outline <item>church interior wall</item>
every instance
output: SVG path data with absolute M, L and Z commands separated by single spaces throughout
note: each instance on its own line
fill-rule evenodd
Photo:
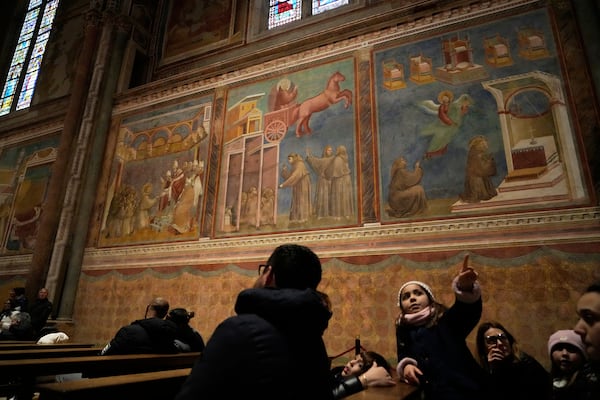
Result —
M 397 290 L 404 281 L 416 279 L 428 283 L 444 304 L 452 304 L 450 284 L 466 253 L 479 273 L 483 289 L 484 311 L 481 321 L 498 319 L 518 338 L 523 348 L 547 366 L 546 339 L 553 331 L 573 326 L 576 296 L 589 284 L 600 279 L 600 210 L 597 205 L 598 107 L 585 56 L 570 5 L 536 1 L 473 2 L 456 1 L 442 9 L 419 9 L 417 17 L 400 16 L 397 24 L 383 28 L 353 36 L 339 27 L 339 40 L 305 49 L 280 42 L 281 55 L 260 48 L 278 40 L 249 32 L 246 46 L 264 57 L 254 61 L 245 53 L 234 30 L 221 51 L 208 45 L 156 61 L 153 80 L 134 88 L 123 89 L 115 96 L 110 126 L 71 317 L 57 322 L 76 341 L 105 344 L 120 327 L 142 317 L 148 301 L 155 296 L 165 296 L 173 306 L 195 311 L 191 324 L 207 338 L 222 320 L 233 314 L 237 292 L 254 284 L 256 269 L 277 245 L 293 241 L 313 248 L 323 261 L 324 271 L 320 289 L 331 296 L 334 315 L 324 336 L 329 354 L 337 354 L 352 346 L 358 334 L 364 346 L 395 359 L 394 319 L 397 313 Z M 288 154 L 296 152 L 307 158 L 306 147 L 317 157 L 326 145 L 344 146 L 349 155 L 354 201 L 352 214 L 292 223 L 289 189 L 279 188 L 275 214 L 247 206 L 228 202 L 232 193 L 247 196 L 253 181 L 274 182 L 268 171 L 288 165 Z M 52 79 L 40 80 L 47 98 L 40 95 L 29 116 L 22 114 L 0 121 L 0 147 L 33 156 L 53 144 L 71 82 L 70 71 L 58 67 L 79 53 L 73 38 L 86 10 L 84 4 L 69 8 L 54 51 Z M 536 114 L 549 98 L 546 114 L 529 125 L 540 131 L 551 120 L 562 174 L 549 158 L 542 177 L 506 182 L 512 160 L 507 162 L 501 113 L 517 119 L 528 110 Z M 314 114 L 309 122 L 315 132 L 296 132 L 297 120 L 288 120 L 283 132 L 270 113 L 282 110 L 268 103 L 269 91 L 284 89 L 299 104 L 322 91 L 329 77 L 341 70 L 346 78 L 338 87 L 340 102 Z M 477 58 L 457 72 L 441 62 L 444 40 L 469 37 L 476 56 L 483 53 L 483 40 L 499 31 L 512 35 L 512 65 L 499 68 Z M 510 190 L 476 202 L 461 201 L 467 154 L 473 137 L 484 135 L 497 166 L 492 185 Z M 402 211 L 389 207 L 388 196 L 393 164 L 403 155 L 412 171 L 418 162 L 427 171 L 423 191 L 429 200 L 429 210 Z M 420 115 L 415 99 L 441 104 L 444 92 L 450 92 L 454 101 L 469 92 L 472 102 L 458 104 L 465 118 L 462 131 L 448 140 L 435 148 L 425 140 L 424 128 L 439 118 Z M 190 199 L 184 214 L 174 204 L 159 215 L 160 181 L 175 162 L 185 166 L 189 182 L 201 164 L 202 195 Z M 0 292 L 26 284 L 31 248 L 15 248 L 18 238 L 5 237 L 0 255 Z M 127 183 L 140 199 L 147 187 L 151 214 L 142 230 L 110 205 Z M 540 20 L 550 52 L 519 53 L 515 28 L 502 25 L 502 20 L 523 23 Z M 512 96 L 510 78 L 529 81 L 543 94 L 539 103 L 498 110 L 495 99 Z M 254 161 L 253 133 L 264 139 L 259 152 L 260 172 L 257 176 L 250 161 L 241 169 L 244 179 L 236 183 L 228 167 L 237 154 Z M 241 124 L 233 117 L 237 107 L 262 94 L 252 107 L 263 126 Z M 438 58 L 437 64 L 416 66 L 421 75 L 411 75 L 410 60 L 424 54 Z M 125 61 L 119 85 L 124 85 L 135 63 Z M 560 142 L 560 129 L 567 129 L 571 142 Z M 139 28 L 140 38 L 153 30 Z M 563 107 L 550 118 L 551 107 Z M 551 84 L 557 76 L 561 91 Z M 279 157 L 269 158 L 275 148 Z M 223 70 L 216 67 L 223 58 Z

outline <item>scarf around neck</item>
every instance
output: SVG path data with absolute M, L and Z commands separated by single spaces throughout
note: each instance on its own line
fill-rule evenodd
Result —
M 433 307 L 429 306 L 418 312 L 410 314 L 406 314 L 401 317 L 400 323 L 405 324 L 411 326 L 421 326 L 427 323 L 431 316 L 432 312 L 432 308 Z

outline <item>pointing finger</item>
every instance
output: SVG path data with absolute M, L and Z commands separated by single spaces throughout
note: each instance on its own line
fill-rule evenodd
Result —
M 461 272 L 464 272 L 468 270 L 469 266 L 469 254 L 465 255 L 462 267 Z

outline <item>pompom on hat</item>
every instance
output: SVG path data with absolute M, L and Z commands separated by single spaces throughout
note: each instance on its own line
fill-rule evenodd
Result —
M 564 343 L 569 344 L 573 346 L 579 350 L 584 357 L 587 357 L 586 350 L 581 338 L 577 333 L 572 330 L 559 330 L 554 333 L 549 337 L 548 344 L 548 350 L 550 357 L 554 347 L 559 344 Z
M 401 308 L 401 298 L 402 292 L 408 285 L 415 284 L 421 287 L 428 295 L 431 301 L 436 301 L 432 291 L 430 287 L 426 284 L 420 281 L 413 280 L 407 282 L 403 284 L 399 290 L 398 295 L 398 301 L 397 305 Z

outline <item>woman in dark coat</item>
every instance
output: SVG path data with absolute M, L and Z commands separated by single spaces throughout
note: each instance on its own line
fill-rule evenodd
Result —
M 531 356 L 521 350 L 512 334 L 503 326 L 499 322 L 491 321 L 480 324 L 478 329 L 476 339 L 478 355 L 480 362 L 487 374 L 487 400 L 527 400 L 534 399 L 538 400 L 550 399 L 552 386 L 549 373 L 542 367 L 540 363 Z

